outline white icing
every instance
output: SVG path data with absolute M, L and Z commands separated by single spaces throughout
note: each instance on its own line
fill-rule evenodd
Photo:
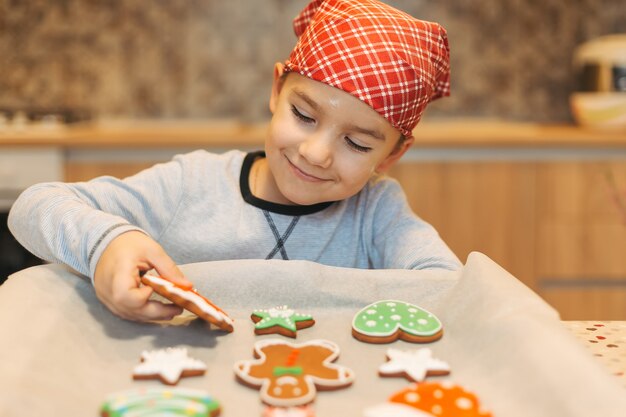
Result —
M 432 414 L 439 415 L 441 415 L 443 411 L 441 405 L 435 404 L 437 405 L 433 405 L 433 406 L 431 409 Z
M 376 326 L 376 321 L 372 320 L 368 320 L 366 323 L 366 324 L 368 327 L 372 327 Z
M 419 402 L 420 398 L 419 394 L 418 394 L 415 392 L 407 392 L 404 397 L 405 397 L 406 402 L 411 403 L 415 403 Z
M 209 304 L 201 297 L 193 292 L 184 290 L 176 286 L 171 282 L 162 278 L 147 274 L 142 277 L 156 284 L 166 287 L 168 291 L 181 297 L 193 303 L 204 312 L 217 320 L 232 325 L 233 323 L 232 319 Z
M 381 364 L 378 371 L 383 375 L 391 375 L 405 373 L 415 382 L 420 382 L 425 379 L 429 371 L 442 371 L 449 372 L 450 369 L 448 364 L 440 360 L 432 358 L 432 353 L 430 349 L 426 348 L 410 351 L 405 351 L 391 348 L 387 350 L 388 362 Z
M 465 397 L 460 397 L 456 399 L 455 404 L 458 408 L 464 410 L 468 410 L 472 409 L 473 405 L 472 401 L 469 399 Z
M 376 310 L 374 309 L 368 309 L 366 312 L 367 314 L 372 315 L 376 313 Z
M 188 357 L 186 348 L 168 348 L 163 350 L 145 351 L 141 354 L 142 363 L 135 367 L 133 374 L 137 376 L 158 375 L 170 384 L 174 384 L 178 381 L 185 370 L 200 371 L 206 371 L 206 365 L 201 361 Z
M 399 315 L 396 314 L 392 315 L 391 314 L 390 318 L 395 321 L 398 321 L 402 319 L 403 318 Z

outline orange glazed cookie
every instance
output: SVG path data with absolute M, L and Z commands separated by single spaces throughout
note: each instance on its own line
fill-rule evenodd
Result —
M 472 393 L 465 391 L 462 387 L 448 383 L 422 383 L 417 385 L 413 385 L 392 395 L 388 402 L 371 407 L 364 411 L 364 417 L 486 417 L 492 417 L 491 413 L 481 410 L 477 397 Z
M 206 298 L 201 295 L 194 289 L 187 289 L 180 287 L 169 281 L 152 275 L 147 274 L 141 277 L 142 283 L 153 288 L 155 292 L 183 308 L 195 314 L 199 317 L 213 324 L 222 330 L 229 332 L 233 332 L 233 320 L 222 310 Z
M 338 358 L 339 350 L 336 344 L 325 340 L 314 340 L 299 344 L 293 344 L 280 339 L 266 339 L 255 343 L 254 352 L 256 359 L 237 362 L 234 367 L 234 371 L 238 380 L 245 385 L 255 388 L 259 388 L 262 401 L 269 405 L 285 407 L 309 404 L 315 399 L 317 390 L 331 390 L 343 388 L 350 386 L 354 379 L 354 374 L 349 368 L 332 363 Z

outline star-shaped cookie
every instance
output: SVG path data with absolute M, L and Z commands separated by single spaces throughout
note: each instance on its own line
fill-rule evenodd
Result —
M 133 370 L 133 379 L 137 380 L 150 379 L 158 379 L 165 384 L 174 385 L 183 377 L 204 375 L 206 371 L 206 366 L 202 361 L 190 358 L 187 353 L 187 348 L 169 348 L 165 349 L 150 351 L 144 351 L 141 355 L 141 363 Z
M 297 330 L 307 328 L 312 326 L 316 323 L 311 315 L 298 313 L 284 305 L 265 310 L 254 310 L 250 318 L 255 322 L 255 334 L 261 335 L 277 333 L 288 337 L 295 338 Z
M 388 361 L 379 367 L 379 375 L 389 377 L 405 377 L 414 382 L 421 382 L 428 376 L 435 376 L 448 375 L 450 372 L 450 367 L 446 362 L 433 358 L 431 350 L 427 348 L 417 349 L 419 350 L 406 351 L 390 348 L 386 354 Z

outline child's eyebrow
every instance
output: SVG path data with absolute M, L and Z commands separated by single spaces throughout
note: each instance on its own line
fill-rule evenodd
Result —
M 317 111 L 320 110 L 319 105 L 310 97 L 304 92 L 300 90 L 294 88 L 293 92 L 315 110 Z
M 364 134 L 368 135 L 378 140 L 385 141 L 385 137 L 380 131 L 373 129 L 369 129 L 357 126 L 352 124 L 348 126 L 349 130 L 358 132 Z M 320 107 L 316 101 L 315 101 L 304 92 L 295 88 L 292 92 L 299 97 L 309 105 L 316 111 L 320 111 Z

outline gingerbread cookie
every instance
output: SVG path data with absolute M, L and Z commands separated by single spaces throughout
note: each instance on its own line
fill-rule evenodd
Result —
M 399 339 L 414 343 L 423 343 L 436 341 L 443 336 L 443 328 L 441 322 L 431 313 L 419 307 L 409 303 L 393 300 L 384 300 L 368 305 L 357 313 L 354 317 L 352 325 L 352 333 L 355 338 L 366 343 L 389 343 Z
M 171 301 L 177 305 L 195 314 L 199 317 L 215 325 L 222 330 L 229 332 L 233 332 L 233 320 L 222 310 L 206 298 L 199 294 L 196 289 L 188 289 L 180 287 L 169 281 L 153 275 L 146 274 L 141 277 L 142 283 L 153 288 L 155 292 Z
M 467 417 L 491 417 L 491 414 L 481 409 L 477 397 L 472 393 L 465 391 L 462 387 L 448 383 L 422 383 L 411 386 L 392 395 L 388 402 L 371 407 L 364 411 L 365 417 Z
M 124 417 L 156 415 L 166 416 L 207 417 L 217 417 L 220 413 L 220 406 L 217 401 L 202 391 L 189 389 L 172 388 L 168 389 L 160 388 L 146 388 L 116 393 L 109 396 L 101 406 L 100 415 L 104 417 Z
M 389 377 L 404 377 L 414 382 L 421 382 L 428 376 L 441 376 L 450 374 L 450 366 L 445 362 L 433 358 L 431 350 L 427 348 L 423 348 L 412 351 L 404 351 L 396 349 L 388 349 L 386 354 L 388 361 L 380 366 L 378 371 L 380 376 Z
M 286 306 L 275 307 L 268 310 L 254 310 L 250 318 L 255 322 L 255 334 L 259 335 L 272 334 L 277 333 L 288 337 L 295 338 L 297 330 L 303 329 L 313 326 L 315 322 L 312 316 L 307 314 L 300 314 L 289 308 Z
M 187 354 L 187 349 L 183 348 L 169 348 L 161 350 L 147 351 L 142 352 L 141 359 L 141 363 L 133 370 L 133 379 L 137 380 L 154 379 L 158 379 L 165 384 L 174 385 L 183 377 L 204 375 L 206 371 L 206 365 L 202 362 L 198 360 L 190 358 Z
M 237 362 L 234 367 L 234 371 L 238 380 L 245 385 L 255 388 L 259 388 L 262 401 L 269 405 L 286 407 L 308 404 L 314 400 L 317 390 L 331 390 L 343 388 L 350 386 L 354 379 L 354 374 L 349 368 L 332 363 L 339 357 L 339 349 L 337 345 L 329 341 L 323 340 L 314 340 L 299 344 L 293 344 L 280 339 L 266 339 L 256 342 L 254 348 L 254 354 L 256 359 Z

